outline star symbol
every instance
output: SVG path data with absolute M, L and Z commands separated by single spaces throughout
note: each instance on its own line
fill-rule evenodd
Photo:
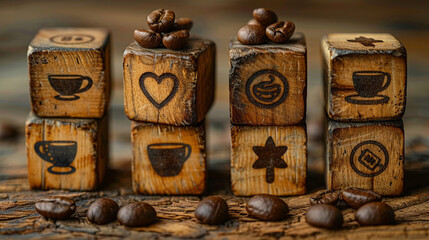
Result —
M 376 46 L 372 43 L 383 42 L 382 40 L 376 40 L 372 38 L 367 38 L 363 36 L 358 37 L 360 38 L 356 38 L 353 40 L 346 40 L 349 42 L 356 42 L 360 43 L 365 46 L 369 46 L 374 47 Z
M 276 146 L 272 137 L 270 136 L 267 140 L 264 146 L 253 146 L 253 150 L 259 158 L 256 160 L 252 166 L 255 170 L 256 169 L 266 168 L 266 183 L 274 183 L 274 168 L 286 168 L 287 166 L 286 162 L 282 158 L 282 157 L 288 149 L 287 146 Z

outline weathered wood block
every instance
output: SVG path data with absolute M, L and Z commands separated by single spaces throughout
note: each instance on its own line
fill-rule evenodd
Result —
M 136 193 L 147 194 L 183 195 L 188 194 L 201 194 L 205 190 L 206 182 L 206 157 L 205 130 L 204 123 L 194 126 L 177 126 L 156 124 L 137 122 L 132 121 L 131 137 L 133 149 L 132 174 L 133 184 L 133 188 Z
M 180 50 L 172 50 L 164 48 L 148 49 L 140 47 L 136 42 L 131 43 L 126 49 L 124 53 L 123 73 L 124 75 L 124 96 L 125 112 L 130 120 L 176 125 L 195 125 L 203 120 L 213 102 L 214 97 L 215 77 L 215 44 L 208 40 L 193 38 L 189 42 L 187 48 Z
M 406 94 L 407 71 L 406 66 L 406 48 L 395 38 L 389 34 L 329 34 L 322 39 L 322 50 L 324 66 L 324 77 L 326 110 L 330 118 L 339 121 L 348 121 L 389 120 L 400 119 L 403 115 L 405 110 Z
M 229 85 L 230 83 L 230 116 L 232 124 L 241 125 L 292 125 L 300 123 L 305 120 L 306 108 L 307 64 L 306 59 L 307 52 L 305 38 L 302 33 L 296 33 L 287 44 L 243 45 L 235 39 L 230 42 L 229 54 L 230 66 Z
M 282 195 L 296 195 L 306 193 L 307 146 L 307 138 L 305 125 L 289 126 L 235 126 L 233 125 L 231 129 L 231 138 L 232 142 L 231 157 L 231 174 L 232 190 L 235 195 L 246 196 L 265 193 L 265 194 Z
M 104 177 L 108 162 L 108 116 L 96 119 L 75 119 L 53 118 L 41 118 L 31 113 L 26 122 L 26 146 L 28 166 L 28 175 L 30 188 L 35 189 L 57 189 L 80 190 L 93 190 L 100 186 Z
M 110 63 L 109 34 L 105 29 L 87 28 L 46 28 L 40 30 L 30 44 L 27 53 L 28 59 L 30 82 L 30 93 L 32 109 L 35 114 L 42 117 L 65 117 L 88 118 L 99 118 L 103 116 L 108 108 L 110 96 Z
M 327 126 L 326 145 L 326 183 L 328 189 L 338 189 L 350 187 L 357 187 L 372 190 L 383 195 L 401 195 L 404 183 L 404 133 L 402 121 L 380 122 L 350 123 L 344 123 L 328 120 Z

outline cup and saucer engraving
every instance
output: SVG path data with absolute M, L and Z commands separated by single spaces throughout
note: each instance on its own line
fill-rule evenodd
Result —
M 71 165 L 75 158 L 77 153 L 77 142 L 73 141 L 40 141 L 35 143 L 34 148 L 35 151 L 39 157 L 48 162 L 54 164 L 46 170 L 50 173 L 58 175 L 65 175 L 74 173 L 77 169 Z
M 384 95 L 379 95 L 378 93 L 385 90 L 390 85 L 391 79 L 391 75 L 388 73 L 380 71 L 358 71 L 353 73 L 353 83 L 355 90 L 358 94 L 348 96 L 344 99 L 349 103 L 365 105 L 373 105 L 387 103 L 390 98 Z
M 164 177 L 170 177 L 179 175 L 181 171 L 186 160 L 190 157 L 192 150 L 191 146 L 189 144 L 181 143 L 155 143 L 147 146 L 148 156 L 151 164 L 154 170 L 159 176 Z
M 49 75 L 48 78 L 50 84 L 55 91 L 60 94 L 54 97 L 54 98 L 58 100 L 65 101 L 71 101 L 79 99 L 80 97 L 74 94 L 81 93 L 87 91 L 92 87 L 93 83 L 92 79 L 88 76 L 76 75 Z M 82 87 L 83 81 L 87 81 L 86 86 Z

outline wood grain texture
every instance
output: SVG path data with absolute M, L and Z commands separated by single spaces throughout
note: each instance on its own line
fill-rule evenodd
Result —
M 93 190 L 100 186 L 104 177 L 108 162 L 108 127 L 107 116 L 100 119 L 71 119 L 49 118 L 41 118 L 31 113 L 26 122 L 26 146 L 28 166 L 28 178 L 31 189 L 54 189 L 77 190 Z M 64 165 L 65 161 L 69 163 Z
M 153 49 L 146 49 L 141 47 L 135 42 L 131 43 L 124 52 L 123 72 L 124 76 L 124 96 L 125 112 L 130 120 L 176 125 L 195 125 L 202 121 L 212 104 L 214 99 L 215 77 L 215 56 L 216 48 L 214 43 L 208 40 L 196 38 L 191 38 L 186 49 L 176 51 L 163 48 Z M 143 75 L 146 73 L 150 75 Z
M 324 88 L 326 110 L 330 118 L 339 121 L 368 121 L 393 120 L 400 119 L 404 114 L 406 102 L 407 67 L 407 56 L 405 48 L 396 38 L 389 34 L 376 34 L 358 33 L 356 34 L 329 34 L 322 39 L 321 47 L 323 56 L 324 74 Z M 384 76 L 376 77 L 377 74 Z
M 404 186 L 404 133 L 402 121 L 384 122 L 348 123 L 337 122 L 329 120 L 327 124 L 326 147 L 326 184 L 328 189 L 338 189 L 350 187 L 357 187 L 372 190 L 383 195 L 398 195 L 402 194 Z
M 242 45 L 235 38 L 230 42 L 229 53 L 230 70 L 229 77 L 230 99 L 230 116 L 232 124 L 241 125 L 293 125 L 305 121 L 306 107 L 307 65 L 307 52 L 305 38 L 302 33 L 295 33 L 287 43 L 283 44 L 246 45 Z
M 134 192 L 144 194 L 162 194 L 172 195 L 201 194 L 205 191 L 207 173 L 206 166 L 206 142 L 205 128 L 203 123 L 196 126 L 184 126 L 180 127 L 168 125 L 153 124 L 137 122 L 132 121 L 132 126 L 131 135 L 133 150 L 132 175 Z
M 46 28 L 40 30 L 29 45 L 27 54 L 29 71 L 31 104 L 33 112 L 39 116 L 44 117 L 100 118 L 105 114 L 109 104 L 111 87 L 110 78 L 110 36 L 107 30 L 94 28 Z
M 233 193 L 240 196 L 249 196 L 263 193 L 277 195 L 295 195 L 304 194 L 306 190 L 307 152 L 307 138 L 305 126 L 272 126 L 268 127 L 246 126 L 237 126 L 233 125 L 231 129 L 231 181 Z M 270 183 L 266 176 L 270 173 L 264 168 L 254 168 L 254 163 L 265 156 L 267 157 L 268 165 L 273 164 L 273 158 L 281 158 L 287 166 L 282 168 L 274 167 L 273 178 L 274 181 Z M 276 147 L 287 146 L 286 152 L 281 151 L 277 154 L 273 154 L 277 149 L 268 149 L 262 154 L 256 154 L 255 146 L 263 147 L 267 145 L 268 139 L 271 137 Z

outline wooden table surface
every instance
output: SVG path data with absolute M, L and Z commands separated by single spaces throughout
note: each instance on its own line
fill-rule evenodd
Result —
M 429 82 L 426 78 L 429 74 L 429 19 L 425 10 L 429 6 L 426 1 L 319 1 L 271 1 L 266 6 L 277 10 L 281 19 L 294 20 L 298 31 L 306 34 L 308 46 L 308 100 L 307 127 L 309 138 L 309 154 L 307 186 L 309 194 L 283 198 L 291 208 L 290 216 L 282 222 L 261 222 L 247 216 L 245 205 L 248 198 L 235 197 L 231 194 L 229 178 L 229 155 L 228 82 L 228 41 L 250 17 L 251 9 L 262 6 L 256 1 L 159 1 L 78 1 L 0 1 L 0 94 L 0 124 L 6 124 L 18 132 L 16 138 L 0 139 L 0 238 L 24 239 L 93 238 L 122 238 L 157 239 L 161 238 L 182 239 L 302 239 L 429 239 Z M 303 216 L 309 205 L 309 195 L 324 188 L 323 169 L 321 69 L 319 49 L 320 37 L 329 32 L 391 32 L 403 42 L 408 52 L 408 88 L 407 109 L 404 119 L 406 137 L 405 192 L 403 196 L 384 199 L 396 210 L 397 224 L 392 226 L 360 227 L 354 219 L 354 209 L 344 210 L 345 224 L 341 230 L 331 231 L 311 227 L 305 223 Z M 208 187 L 205 196 L 219 194 L 226 198 L 230 207 L 231 219 L 219 226 L 209 226 L 198 224 L 192 214 L 198 202 L 203 196 L 146 196 L 133 194 L 131 187 L 131 172 L 130 123 L 123 113 L 122 76 L 122 52 L 132 40 L 132 29 L 145 26 L 145 16 L 152 10 L 161 7 L 174 9 L 177 15 L 194 18 L 195 26 L 192 33 L 213 39 L 217 45 L 217 86 L 216 101 L 208 116 Z M 105 27 L 111 30 L 113 38 L 112 64 L 114 85 L 111 112 L 111 157 L 107 182 L 98 192 L 44 191 L 30 191 L 28 187 L 24 135 L 24 121 L 30 110 L 28 91 L 28 72 L 26 62 L 26 47 L 38 28 L 47 26 L 60 26 Z M 158 213 L 159 221 L 149 227 L 129 229 L 116 223 L 99 226 L 88 223 L 85 216 L 88 207 L 97 197 L 112 197 L 120 204 L 143 200 L 153 205 Z M 59 221 L 46 220 L 38 215 L 34 209 L 36 199 L 48 195 L 62 195 L 72 197 L 78 205 L 77 213 L 72 219 Z

